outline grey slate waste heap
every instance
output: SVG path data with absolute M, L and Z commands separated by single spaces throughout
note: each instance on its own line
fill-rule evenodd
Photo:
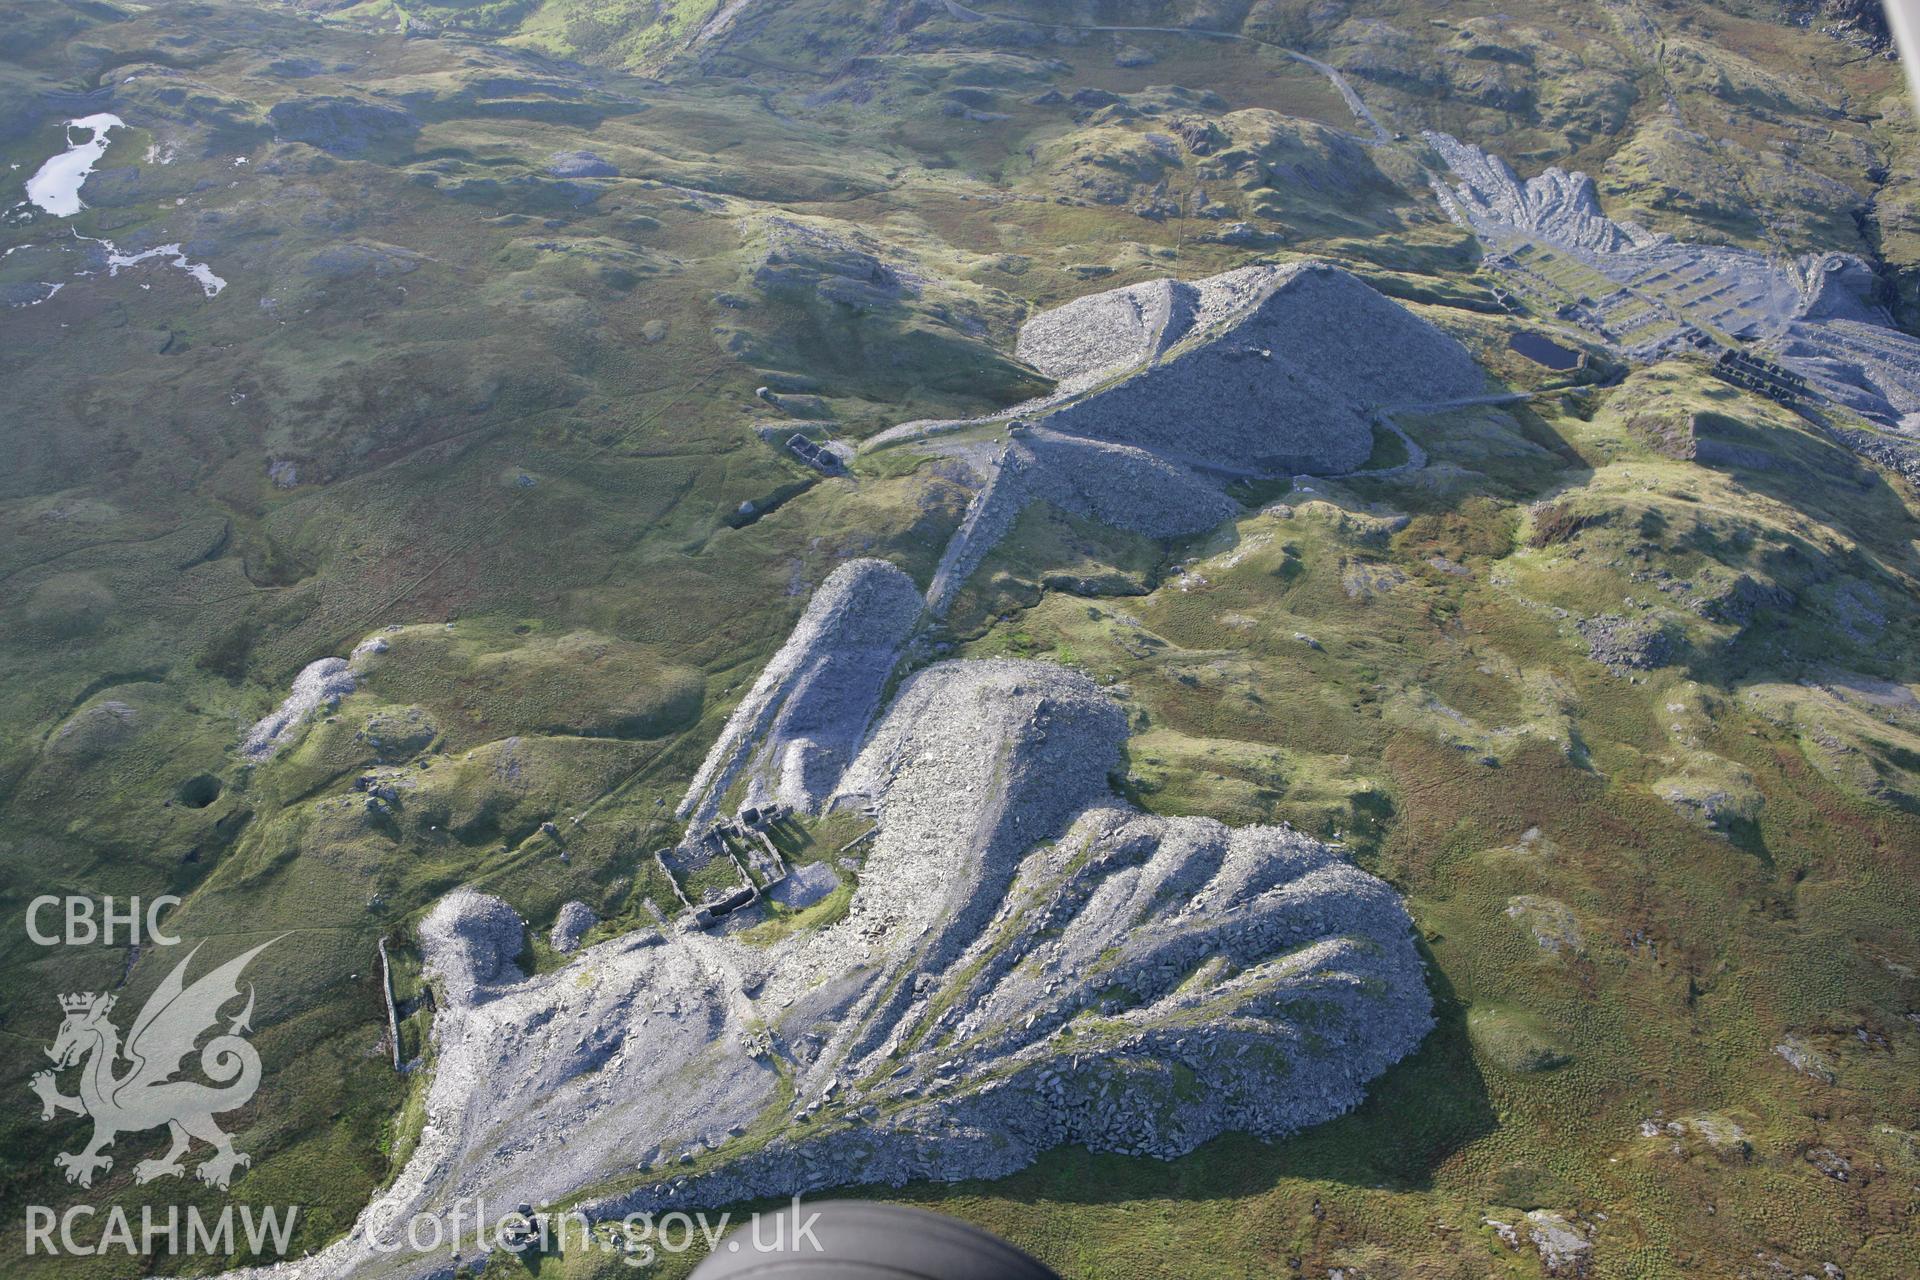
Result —
M 1030 504 L 1038 501 L 1155 539 L 1185 536 L 1216 527 L 1241 509 L 1223 490 L 1226 478 L 1353 472 L 1373 453 L 1375 409 L 1447 403 L 1484 392 L 1487 378 L 1460 343 L 1342 269 L 1316 261 L 1283 266 L 1252 266 L 1195 281 L 1153 280 L 1080 298 L 1029 318 L 1015 344 L 1018 356 L 1057 381 L 1056 391 L 1008 411 L 1008 442 L 983 464 L 977 443 L 952 447 L 981 475 L 980 486 L 936 571 L 927 599 L 934 616 L 943 615 L 963 583 Z M 946 433 L 974 423 L 912 422 L 879 434 L 866 448 Z
M 832 787 L 878 708 L 881 689 L 924 608 L 917 588 L 908 576 L 883 560 L 861 559 L 842 564 L 821 584 L 793 632 L 728 720 L 676 813 L 702 823 L 712 820 L 720 798 L 745 769 L 748 780 L 747 806 L 762 807 L 776 801 L 810 812 Z
M 1055 391 L 981 420 L 914 420 L 879 433 L 861 447 L 868 450 L 990 422 L 1028 420 L 1057 434 L 1139 446 L 1172 463 L 1231 474 L 1337 473 L 1356 469 L 1371 452 L 1370 407 L 1430 404 L 1478 395 L 1487 381 L 1465 348 L 1436 327 L 1331 263 L 1308 261 L 1284 266 L 1252 266 L 1189 282 L 1162 279 L 1096 293 L 1035 314 L 1024 323 L 1014 349 L 1019 358 L 1057 381 Z
M 594 912 L 583 903 L 576 900 L 565 903 L 558 912 L 549 935 L 549 945 L 556 951 L 566 955 L 576 950 L 581 939 L 599 920 Z
M 1053 412 L 1042 424 L 1051 431 L 1140 447 L 1188 465 L 1278 474 L 1343 472 L 1359 468 L 1373 449 L 1368 409 L 1382 405 L 1435 402 L 1474 395 L 1484 389 L 1485 377 L 1462 345 L 1337 266 L 1311 262 L 1284 267 L 1253 267 L 1151 293 L 1152 309 L 1137 328 L 1117 323 L 1104 297 L 1073 304 L 1112 349 L 1152 350 L 1157 356 L 1121 381 Z M 1048 335 L 1048 350 L 1065 346 L 1058 336 Z
M 557 1201 L 616 1178 L 632 1189 L 581 1206 L 594 1219 L 865 1184 L 1004 1176 L 1059 1143 L 1169 1159 L 1227 1130 L 1281 1136 L 1354 1106 L 1370 1080 L 1420 1042 L 1433 1020 L 1409 920 L 1391 890 L 1330 846 L 1284 827 L 1229 828 L 1204 818 L 1155 818 L 1125 806 L 1108 787 L 1127 728 L 1124 710 L 1084 675 L 1050 663 L 993 660 L 942 662 L 911 675 L 837 780 L 830 804 L 871 809 L 879 823 L 844 917 L 756 944 L 716 932 L 634 933 L 590 947 L 559 971 L 524 978 L 514 966 L 522 925 L 502 901 L 464 888 L 446 896 L 420 927 L 423 963 L 444 997 L 434 1023 L 437 1054 L 420 1142 L 405 1168 L 342 1241 L 273 1273 L 277 1280 L 433 1274 L 446 1254 L 380 1254 L 372 1239 L 396 1240 L 395 1224 L 473 1196 L 504 1204 Z M 866 566 L 836 585 L 829 614 L 865 589 L 889 592 L 888 575 Z

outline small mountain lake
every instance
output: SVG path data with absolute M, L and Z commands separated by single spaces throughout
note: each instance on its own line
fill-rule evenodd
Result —
M 71 217 L 84 207 L 79 197 L 80 188 L 107 149 L 109 130 L 125 126 L 118 116 L 106 112 L 66 121 L 67 150 L 47 160 L 26 184 L 28 199 L 43 211 L 58 217 Z M 74 130 L 84 130 L 88 136 L 82 141 L 74 141 Z
M 1555 370 L 1565 371 L 1577 368 L 1582 358 L 1580 353 L 1552 341 L 1536 333 L 1522 331 L 1513 333 L 1508 340 L 1510 349 L 1534 362 Z

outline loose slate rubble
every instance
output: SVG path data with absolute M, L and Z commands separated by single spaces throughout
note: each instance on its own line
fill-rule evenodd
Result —
M 1853 254 L 1815 253 L 1788 260 L 1740 248 L 1689 244 L 1604 215 L 1590 177 L 1553 168 L 1523 183 L 1503 160 L 1443 133 L 1428 132 L 1423 137 L 1450 166 L 1456 185 L 1436 183 L 1436 193 L 1450 213 L 1484 241 L 1488 264 L 1514 285 L 1514 295 L 1580 326 L 1633 358 L 1655 358 L 1692 347 L 1719 351 L 1730 379 L 1791 404 L 1810 389 L 1874 422 L 1920 434 L 1920 340 L 1901 331 L 1873 299 L 1875 278 L 1870 264 Z M 1744 347 L 1726 348 L 1707 331 L 1727 334 Z
M 1009 448 L 1009 457 L 1029 457 L 1030 490 L 1065 512 L 1084 514 L 1110 526 L 1156 538 L 1181 537 L 1213 528 L 1238 514 L 1240 506 L 1213 484 L 1147 450 L 1065 435 L 1044 428 L 1027 432 Z
M 245 736 L 240 749 L 243 758 L 252 762 L 268 760 L 292 740 L 311 713 L 322 708 L 330 709 L 356 688 L 356 678 L 346 659 L 327 657 L 310 663 L 295 677 L 288 695 L 275 710 L 254 724 Z
M 1317 260 L 1281 266 L 1253 266 L 1190 282 L 1154 281 L 1093 294 L 1036 314 L 1024 323 L 1014 349 L 1019 358 L 1057 380 L 1056 390 L 986 419 L 913 421 L 881 432 L 862 447 L 870 449 L 995 421 L 1034 420 L 1057 432 L 1153 449 L 1169 460 L 1232 474 L 1351 471 L 1372 451 L 1366 412 L 1374 406 L 1432 404 L 1476 395 L 1487 380 L 1462 345 L 1343 269 Z
M 756 948 L 718 933 L 644 931 L 591 947 L 560 971 L 526 979 L 514 968 L 523 926 L 504 902 L 466 889 L 444 898 L 419 928 L 424 962 L 445 996 L 434 1026 L 439 1053 L 419 1148 L 393 1186 L 334 1247 L 273 1272 L 282 1277 L 422 1274 L 447 1255 L 378 1254 L 372 1244 L 410 1216 L 477 1195 L 502 1204 L 553 1200 L 641 1169 L 641 1185 L 583 1208 L 594 1218 L 847 1185 L 1004 1176 L 1060 1143 L 1170 1159 L 1229 1129 L 1278 1136 L 1332 1117 L 1359 1102 L 1367 1082 L 1412 1049 L 1433 1023 L 1410 921 L 1392 891 L 1330 846 L 1284 827 L 1229 828 L 1208 819 L 1145 816 L 1116 799 L 1108 786 L 1127 729 L 1124 710 L 1085 676 L 1054 664 L 997 660 L 943 662 L 911 676 L 840 781 L 833 803 L 871 808 L 880 824 L 845 918 Z
M 1346 472 L 1360 467 L 1373 449 L 1369 410 L 1385 405 L 1431 403 L 1472 396 L 1486 389 L 1486 378 L 1462 345 L 1344 270 L 1322 262 L 1278 267 L 1254 267 L 1197 282 L 1184 315 L 1188 326 L 1180 340 L 1132 376 L 1053 412 L 1043 424 L 1055 432 L 1140 447 L 1189 466 L 1273 475 Z
M 944 614 L 955 593 L 1030 504 L 1043 500 L 1065 512 L 1090 516 L 1114 527 L 1156 538 L 1181 537 L 1213 528 L 1237 514 L 1240 508 L 1218 485 L 1185 468 L 1139 448 L 1068 436 L 1050 430 L 1015 426 L 1012 438 L 990 463 L 987 482 L 971 502 L 960 527 L 945 549 L 928 594 L 928 607 L 936 616 Z
M 1310 263 L 1243 268 L 1193 282 L 1153 281 L 1091 295 L 1033 316 L 1021 329 L 1015 353 L 1057 381 L 1056 391 L 1012 410 L 1011 439 L 986 466 L 984 481 L 936 572 L 927 602 L 937 617 L 1025 507 L 1036 500 L 1155 538 L 1179 537 L 1213 528 L 1239 510 L 1224 492 L 1223 478 L 1352 472 L 1372 454 L 1375 410 L 1467 399 L 1485 390 L 1486 377 L 1460 343 L 1337 266 Z M 883 442 L 971 425 L 964 422 L 907 423 L 874 439 Z
M 768 890 L 768 897 L 791 909 L 800 909 L 820 901 L 830 895 L 841 883 L 831 864 L 823 861 L 798 866 Z
M 710 822 L 721 799 L 746 769 L 748 782 L 747 804 L 758 808 L 776 800 L 811 812 L 845 766 L 878 708 L 880 692 L 924 608 L 918 589 L 906 574 L 884 561 L 863 558 L 841 565 L 822 583 L 790 637 L 731 716 L 675 813 L 698 823 Z
M 1014 354 L 1072 391 L 1082 391 L 1158 357 L 1191 327 L 1199 292 L 1196 286 L 1166 278 L 1089 295 L 1035 314 L 1021 327 Z
M 342 699 L 356 690 L 360 664 L 366 657 L 387 652 L 388 642 L 377 635 L 366 638 L 351 651 L 349 658 L 327 657 L 310 662 L 294 679 L 288 695 L 276 709 L 255 723 L 244 736 L 240 746 L 240 756 L 249 763 L 265 762 L 294 740 L 316 710 L 332 710 Z
M 554 950 L 563 954 L 569 954 L 577 949 L 582 938 L 599 921 L 594 912 L 583 903 L 576 900 L 563 904 L 558 913 L 549 933 L 549 944 Z

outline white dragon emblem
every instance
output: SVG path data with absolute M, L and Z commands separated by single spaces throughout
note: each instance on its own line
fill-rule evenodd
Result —
M 257 1051 L 241 1035 L 249 1030 L 255 1000 L 249 983 L 245 1008 L 199 1050 L 199 1068 L 213 1084 L 175 1078 L 203 1033 L 217 1025 L 222 1007 L 239 996 L 238 975 L 272 940 L 243 954 L 187 986 L 183 976 L 199 945 L 172 970 L 142 1007 L 122 1047 L 119 1031 L 107 1017 L 117 1001 L 110 993 L 76 993 L 59 997 L 65 1017 L 48 1055 L 56 1065 L 33 1076 L 29 1087 L 41 1099 L 43 1121 L 65 1111 L 93 1119 L 93 1137 L 81 1152 L 54 1156 L 68 1181 L 89 1188 L 96 1174 L 111 1169 L 113 1159 L 102 1152 L 121 1134 L 167 1126 L 172 1145 L 162 1158 L 141 1160 L 133 1171 L 137 1184 L 186 1173 L 181 1160 L 196 1137 L 216 1149 L 194 1172 L 201 1181 L 226 1190 L 235 1171 L 250 1164 L 250 1157 L 234 1150 L 231 1138 L 214 1123 L 213 1116 L 246 1105 L 260 1085 L 261 1065 Z M 83 1063 L 77 1097 L 60 1094 L 54 1073 Z

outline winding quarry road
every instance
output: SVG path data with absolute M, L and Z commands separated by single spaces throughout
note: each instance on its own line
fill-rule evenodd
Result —
M 1238 41 L 1272 49 L 1295 61 L 1314 69 L 1326 77 L 1354 114 L 1370 131 L 1371 137 L 1358 139 L 1364 143 L 1390 143 L 1395 137 L 1386 130 L 1340 71 L 1328 64 L 1291 48 L 1240 33 L 1164 26 L 1089 25 L 1048 22 L 1018 16 L 986 13 L 961 5 L 955 0 L 942 0 L 949 14 L 959 21 L 993 21 L 1040 27 L 1101 33 L 1165 34 L 1215 40 Z

